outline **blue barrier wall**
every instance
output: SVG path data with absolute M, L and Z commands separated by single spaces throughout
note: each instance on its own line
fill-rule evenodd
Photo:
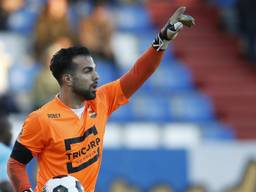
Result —
M 125 150 L 105 150 L 103 153 L 103 158 L 101 170 L 98 179 L 96 190 L 96 192 L 105 192 L 109 190 L 113 182 L 120 179 L 124 180 L 130 185 L 135 186 L 141 190 L 139 191 L 148 191 L 153 186 L 160 184 L 165 184 L 170 186 L 176 191 L 184 191 L 188 184 L 188 174 L 187 155 L 186 151 L 182 150 Z

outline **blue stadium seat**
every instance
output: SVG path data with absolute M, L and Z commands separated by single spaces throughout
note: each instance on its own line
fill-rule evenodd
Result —
M 99 85 L 105 85 L 103 84 L 108 83 L 116 79 L 117 75 L 117 72 L 115 66 L 111 63 L 106 61 L 100 60 L 95 60 L 96 66 L 96 70 L 98 73 L 100 77 L 99 83 L 101 84 Z
M 157 122 L 167 122 L 171 121 L 171 118 L 168 106 L 168 100 L 164 97 L 163 97 L 150 94 L 143 95 L 145 94 L 136 94 L 132 100 L 130 104 L 132 109 L 132 112 L 136 121 L 140 121 Z
M 116 12 L 115 10 L 116 15 L 117 23 L 116 23 L 118 31 L 123 32 L 137 33 L 148 32 L 148 31 L 153 29 L 150 18 L 146 10 L 143 6 L 139 5 L 131 5 L 127 6 L 121 6 L 117 7 Z
M 190 72 L 184 65 L 176 64 L 170 64 L 168 65 L 164 65 L 159 67 L 149 80 L 149 82 L 155 91 L 156 90 L 165 93 L 171 93 L 179 91 L 183 91 L 192 90 L 193 88 L 192 77 Z
M 9 87 L 10 91 L 16 93 L 18 92 L 31 91 L 33 86 L 34 81 L 36 77 L 40 70 L 40 66 L 37 64 L 25 65 L 27 64 L 14 64 L 10 67 L 9 71 L 8 76 L 9 74 Z
M 175 56 L 173 54 L 173 47 L 172 43 L 170 43 L 168 48 L 165 52 L 163 58 L 161 62 L 161 66 L 169 65 L 168 66 L 171 64 L 176 63 L 175 60 Z
M 123 106 L 122 106 L 112 113 L 110 117 L 109 121 L 114 122 L 123 123 L 133 121 L 133 114 L 131 110 L 131 106 L 129 103 L 127 104 Z
M 206 96 L 199 93 L 193 92 L 189 93 L 186 93 L 174 95 L 170 97 L 170 108 L 171 114 L 176 121 L 189 122 L 207 122 L 215 120 L 214 111 L 210 98 Z
M 219 122 L 214 122 L 210 123 L 204 123 L 199 125 L 201 129 L 203 139 L 212 140 L 231 140 L 235 139 L 235 133 L 234 129 L 231 128 Z
M 0 35 L 0 46 L 3 46 L 3 51 L 11 57 L 12 64 L 16 63 L 20 63 L 24 58 L 24 57 L 28 57 L 28 55 L 27 51 L 30 45 L 30 43 L 29 39 L 22 36 L 21 35 L 7 32 L 1 32 Z
M 149 32 L 145 33 L 136 34 L 136 36 L 138 43 L 138 50 L 140 54 L 144 52 L 147 48 L 151 47 L 151 45 L 155 37 L 156 34 L 157 36 L 157 32 L 153 31 L 147 31 Z
M 9 28 L 11 32 L 13 32 L 28 36 L 33 33 L 34 26 L 36 22 L 37 18 L 37 14 L 34 12 L 28 9 L 24 8 L 12 14 L 9 20 Z

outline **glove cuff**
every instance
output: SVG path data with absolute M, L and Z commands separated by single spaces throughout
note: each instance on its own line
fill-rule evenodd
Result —
M 156 51 L 162 51 L 166 50 L 169 44 L 169 40 L 164 39 L 161 34 L 160 32 L 156 37 L 154 41 L 152 42 L 152 46 L 155 50 L 156 48 Z

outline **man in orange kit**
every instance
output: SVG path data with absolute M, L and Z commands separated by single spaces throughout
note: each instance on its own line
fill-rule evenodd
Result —
M 42 191 L 43 187 L 47 180 L 60 175 L 71 175 L 77 178 L 82 184 L 86 192 L 94 192 L 96 182 L 100 167 L 103 147 L 103 139 L 106 123 L 112 112 L 122 105 L 128 102 L 128 100 L 143 83 L 156 69 L 159 65 L 165 50 L 167 48 L 169 41 L 175 38 L 184 25 L 189 26 L 194 25 L 194 19 L 188 15 L 184 15 L 185 7 L 180 7 L 173 15 L 162 29 L 153 42 L 151 47 L 141 56 L 130 70 L 120 78 L 101 87 L 97 88 L 99 77 L 95 69 L 96 66 L 87 48 L 83 47 L 73 47 L 59 50 L 52 58 L 50 68 L 53 74 L 60 86 L 60 91 L 58 95 L 39 109 L 33 112 L 26 118 L 21 132 L 17 139 L 8 163 L 8 174 L 16 191 L 21 192 L 32 191 L 25 166 L 33 157 L 37 157 L 38 163 L 37 181 L 36 192 Z

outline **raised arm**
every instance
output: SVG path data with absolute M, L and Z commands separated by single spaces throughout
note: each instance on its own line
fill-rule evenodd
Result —
M 163 56 L 164 52 L 167 48 L 170 41 L 176 38 L 179 32 L 183 27 L 183 25 L 190 27 L 194 25 L 195 23 L 194 19 L 188 15 L 184 15 L 186 8 L 184 7 L 179 7 L 175 12 L 169 19 L 165 26 L 161 29 L 159 33 L 153 42 L 151 47 L 143 53 L 141 57 L 137 60 L 133 67 L 125 74 L 120 78 L 121 85 L 124 95 L 128 98 L 152 75 L 159 65 Z

